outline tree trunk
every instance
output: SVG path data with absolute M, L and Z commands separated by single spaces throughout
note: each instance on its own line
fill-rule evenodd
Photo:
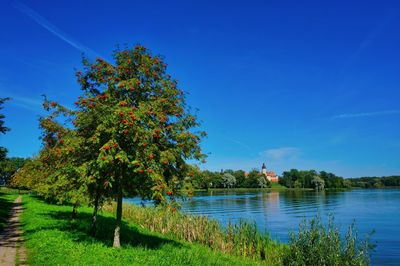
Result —
M 79 202 L 75 203 L 73 205 L 72 216 L 71 214 L 73 220 L 74 219 L 77 217 L 77 209 L 79 205 Z
M 96 193 L 95 197 L 94 206 L 92 217 L 92 220 L 90 233 L 93 237 L 96 236 L 97 230 L 97 214 L 99 202 L 99 197 L 100 195 L 98 187 L 96 189 Z
M 122 211 L 122 187 L 120 182 L 119 184 L 118 191 L 117 204 L 116 223 L 114 235 L 114 238 L 113 247 L 120 248 L 120 231 L 121 227 Z

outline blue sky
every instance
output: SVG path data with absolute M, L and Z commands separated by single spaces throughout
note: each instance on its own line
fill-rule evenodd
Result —
M 198 108 L 203 129 L 210 133 L 201 146 L 209 155 L 208 162 L 201 167 L 214 170 L 231 168 L 248 170 L 265 162 L 268 168 L 279 173 L 292 168 L 326 170 L 347 177 L 400 174 L 400 2 L 395 1 L 119 1 L 5 1 L 0 3 L 0 97 L 13 97 L 5 106 L 6 124 L 13 130 L 0 138 L 0 145 L 8 147 L 10 156 L 33 156 L 40 148 L 38 117 L 41 113 L 41 94 L 70 106 L 80 92 L 74 76 L 74 69 L 81 66 L 81 53 L 85 52 L 92 58 L 99 56 L 109 59 L 116 44 L 129 45 L 140 43 L 164 57 L 169 66 L 169 71 L 188 94 L 188 105 Z

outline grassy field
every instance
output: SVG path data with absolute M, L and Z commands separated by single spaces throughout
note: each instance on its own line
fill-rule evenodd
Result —
M 0 187 L 0 231 L 2 231 L 4 227 L 5 226 L 10 213 L 10 211 L 13 205 L 13 201 L 17 198 L 18 194 L 16 193 L 17 191 L 5 188 L 4 187 Z
M 131 223 L 124 223 L 122 230 L 122 249 L 111 248 L 114 223 L 114 219 L 110 213 L 104 213 L 98 218 L 99 232 L 96 239 L 88 235 L 91 208 L 81 208 L 78 217 L 75 221 L 71 220 L 71 206 L 65 206 L 49 205 L 34 197 L 25 195 L 23 199 L 25 209 L 22 217 L 23 229 L 25 233 L 26 246 L 29 254 L 28 265 L 259 265 L 258 263 L 249 259 L 245 259 L 216 252 L 205 246 L 177 240 L 171 237 L 155 233 Z

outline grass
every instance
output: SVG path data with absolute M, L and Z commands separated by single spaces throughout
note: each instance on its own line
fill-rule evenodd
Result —
M 10 214 L 11 208 L 12 210 L 14 200 L 18 197 L 18 194 L 16 190 L 0 187 L 0 232 L 1 232 L 6 224 Z
M 171 236 L 167 236 L 152 232 L 133 223 L 124 222 L 122 229 L 122 249 L 112 249 L 112 235 L 115 221 L 111 213 L 105 212 L 98 217 L 98 235 L 94 238 L 88 235 L 91 209 L 87 208 L 81 208 L 77 220 L 71 220 L 71 206 L 64 206 L 50 205 L 35 197 L 26 195 L 24 199 L 24 211 L 22 217 L 24 236 L 29 255 L 28 260 L 28 265 L 259 265 L 257 262 L 216 252 L 205 246 L 178 240 Z

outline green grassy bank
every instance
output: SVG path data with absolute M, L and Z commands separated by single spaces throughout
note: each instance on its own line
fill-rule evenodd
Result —
M 34 196 L 25 193 L 22 204 L 24 209 L 21 220 L 23 226 L 25 245 L 28 251 L 28 265 L 35 265 L 294 265 L 369 265 L 369 250 L 367 242 L 360 242 L 352 226 L 346 237 L 341 236 L 332 219 L 328 226 L 323 225 L 319 219 L 304 222 L 299 228 L 299 232 L 290 234 L 290 242 L 286 245 L 277 243 L 264 234 L 259 233 L 255 224 L 244 221 L 224 228 L 216 221 L 206 217 L 186 215 L 170 209 L 142 207 L 131 205 L 124 205 L 122 233 L 122 248 L 118 249 L 112 248 L 113 231 L 115 223 L 114 214 L 115 208 L 114 204 L 105 206 L 98 218 L 98 235 L 92 238 L 88 233 L 91 219 L 91 208 L 86 207 L 80 208 L 78 216 L 75 220 L 71 219 L 71 206 L 49 204 Z M 10 207 L 12 202 L 17 196 L 16 191 L 7 191 L 3 190 L 1 194 L 1 205 Z
M 231 256 L 214 251 L 203 245 L 180 241 L 175 238 L 150 231 L 133 223 L 124 222 L 122 229 L 122 249 L 111 248 L 114 224 L 114 219 L 111 213 L 104 212 L 98 219 L 98 235 L 94 238 L 88 235 L 91 209 L 87 208 L 80 208 L 77 220 L 71 220 L 71 206 L 49 205 L 34 197 L 26 195 L 22 198 L 25 210 L 22 216 L 22 220 L 28 254 L 28 265 L 35 265 L 260 265 L 256 262 L 248 259 Z

